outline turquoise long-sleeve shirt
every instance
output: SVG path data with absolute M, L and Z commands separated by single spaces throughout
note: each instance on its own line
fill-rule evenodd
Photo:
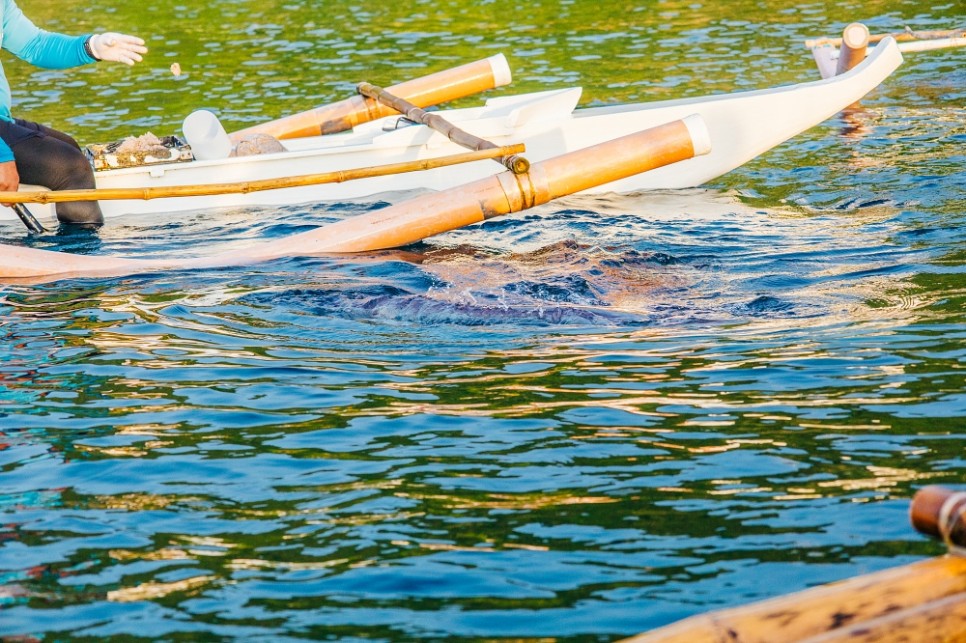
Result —
M 0 46 L 25 61 L 40 67 L 55 69 L 68 68 L 96 62 L 86 51 L 84 44 L 88 36 L 69 36 L 45 31 L 37 27 L 24 16 L 14 0 L 0 0 Z M 12 121 L 11 106 L 12 101 L 10 86 L 0 64 L 0 119 Z M 14 156 L 8 145 L 0 139 L 0 162 L 14 161 Z

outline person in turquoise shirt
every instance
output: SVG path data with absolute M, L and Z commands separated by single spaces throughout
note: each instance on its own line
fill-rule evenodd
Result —
M 93 170 L 87 158 L 73 138 L 52 128 L 14 117 L 11 112 L 11 88 L 0 65 L 0 191 L 16 191 L 21 182 L 40 185 L 56 190 L 67 189 L 85 189 L 95 187 Z M 132 65 L 140 61 L 147 50 L 141 38 L 115 33 L 75 36 L 47 32 L 37 27 L 24 15 L 14 0 L 0 0 L 0 47 L 36 66 L 54 69 L 63 69 L 101 61 L 112 61 Z M 100 226 L 104 219 L 97 201 L 56 204 L 57 217 L 62 222 Z

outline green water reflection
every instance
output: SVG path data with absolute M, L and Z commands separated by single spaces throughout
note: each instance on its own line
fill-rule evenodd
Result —
M 70 129 L 86 142 L 125 136 L 147 128 L 174 133 L 189 112 L 200 107 L 215 108 L 229 127 L 276 117 L 350 95 L 359 80 L 388 84 L 495 53 L 505 52 L 515 73 L 514 92 L 577 84 L 585 87 L 584 102 L 593 104 L 671 98 L 796 82 L 814 75 L 813 63 L 801 44 L 805 38 L 834 32 L 851 19 L 865 19 L 874 30 L 898 31 L 911 21 L 917 29 L 943 28 L 963 18 L 951 4 L 922 15 L 920 3 L 884 0 L 863 3 L 861 16 L 845 15 L 835 3 L 742 2 L 656 2 L 627 7 L 618 3 L 573 2 L 447 2 L 383 3 L 376 8 L 353 2 L 218 0 L 200 5 L 59 2 L 29 7 L 29 14 L 45 26 L 73 33 L 110 29 L 140 33 L 149 43 L 151 57 L 133 70 L 105 65 L 70 71 L 38 71 L 14 61 L 7 64 L 20 114 Z M 957 92 L 939 74 L 930 76 L 929 87 L 907 86 L 893 95 L 928 99 L 932 106 L 956 107 Z M 175 78 L 168 69 L 173 62 L 180 63 L 184 75 Z M 955 69 L 955 59 L 944 68 Z

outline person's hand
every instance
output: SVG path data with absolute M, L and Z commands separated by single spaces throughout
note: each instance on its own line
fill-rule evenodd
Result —
M 91 53 L 99 60 L 119 62 L 132 66 L 136 63 L 143 60 L 141 54 L 147 53 L 144 40 L 134 36 L 110 32 L 92 36 L 90 40 Z
M 19 187 L 19 174 L 17 170 L 15 161 L 9 161 L 0 163 L 0 191 L 17 191 Z M 2 203 L 3 206 L 9 207 L 13 204 L 7 203 Z

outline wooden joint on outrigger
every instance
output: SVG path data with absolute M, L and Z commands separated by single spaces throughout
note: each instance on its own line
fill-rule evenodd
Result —
M 394 95 L 382 88 L 367 82 L 362 82 L 357 85 L 358 94 L 373 100 L 398 112 L 411 121 L 424 125 L 444 135 L 454 143 L 471 150 L 478 151 L 499 147 L 493 143 L 462 130 L 439 115 L 430 113 L 402 98 Z M 495 159 L 516 175 L 524 174 L 529 171 L 530 165 L 528 160 L 522 156 L 516 154 Z

